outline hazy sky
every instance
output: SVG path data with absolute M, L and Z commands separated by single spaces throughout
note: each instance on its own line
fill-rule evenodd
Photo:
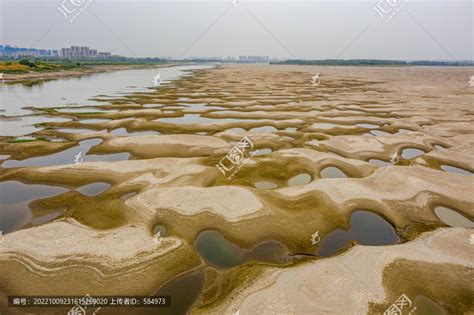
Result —
M 473 60 L 474 47 L 473 21 L 474 9 L 472 0 L 419 1 L 410 0 L 386 23 L 373 8 L 379 0 L 341 1 L 296 0 L 276 1 L 259 1 L 243 0 L 241 5 L 234 7 L 232 0 L 198 1 L 129 0 L 125 1 L 95 0 L 72 22 L 67 21 L 57 8 L 61 3 L 81 0 L 0 0 L 0 43 L 28 47 L 60 49 L 72 45 L 88 46 L 122 55 L 139 57 L 154 56 L 218 56 L 267 55 L 275 57 L 324 59 L 329 58 L 351 59 L 356 58 L 399 59 Z M 406 0 L 380 0 L 384 8 L 388 8 L 387 1 L 401 2 Z

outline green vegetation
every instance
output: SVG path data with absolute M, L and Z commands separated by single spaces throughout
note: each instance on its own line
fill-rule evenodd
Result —
M 24 59 L 17 61 L 0 62 L 0 72 L 4 73 L 17 74 L 22 74 L 27 73 L 31 71 L 42 72 L 54 71 L 63 70 L 67 70 L 82 67 L 79 63 L 66 62 L 58 63 L 54 63 L 45 61 L 35 60 Z

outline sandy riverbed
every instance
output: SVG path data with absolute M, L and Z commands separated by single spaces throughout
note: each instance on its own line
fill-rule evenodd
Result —
M 71 118 L 75 121 L 48 123 L 34 135 L 47 140 L 12 144 L 7 136 L 0 141 L 0 154 L 19 160 L 39 158 L 71 147 L 86 139 L 101 139 L 88 152 L 100 160 L 75 164 L 73 155 L 63 165 L 45 166 L 33 159 L 30 167 L 1 169 L 0 180 L 64 186 L 69 192 L 30 203 L 33 219 L 61 209 L 62 216 L 39 226 L 27 225 L 6 235 L 0 251 L 0 290 L 4 295 L 37 294 L 153 294 L 169 281 L 188 271 L 201 270 L 205 277 L 202 291 L 190 313 L 230 314 L 241 310 L 240 314 L 345 314 L 380 313 L 402 293 L 428 296 L 448 311 L 474 311 L 473 302 L 457 291 L 461 287 L 472 297 L 474 291 L 469 285 L 473 266 L 468 239 L 472 229 L 448 227 L 433 211 L 438 206 L 449 207 L 469 220 L 474 217 L 473 178 L 474 133 L 473 88 L 466 83 L 473 68 L 373 67 L 310 67 L 267 65 L 227 65 L 196 71 L 194 75 L 167 84 L 156 90 L 110 99 L 101 112 L 71 113 L 49 111 L 47 115 Z M 263 261 L 251 260 L 230 269 L 220 269 L 208 265 L 193 246 L 198 233 L 209 229 L 218 230 L 228 240 L 248 251 L 268 239 L 283 243 L 291 254 L 306 254 L 283 266 Z M 348 229 L 350 214 L 362 209 L 377 214 L 392 225 L 401 239 L 398 245 L 371 247 L 350 244 L 329 258 L 315 257 L 311 236 L 317 230 L 322 238 L 336 229 Z M 267 150 L 266 154 L 252 156 L 233 176 L 224 176 L 215 165 L 245 135 L 252 141 L 253 150 Z M 79 192 L 82 185 L 108 183 L 108 188 L 95 195 L 85 195 Z M 166 228 L 162 247 L 156 246 L 152 231 L 157 224 Z M 309 175 L 309 182 L 294 186 L 289 184 L 290 179 L 302 173 Z M 326 178 L 323 169 L 336 166 L 345 176 Z M 126 152 L 130 154 L 129 160 L 107 161 L 106 156 Z M 313 87 L 310 76 L 321 72 L 321 84 Z M 87 128 L 88 132 L 68 133 L 61 129 Z M 445 293 L 439 286 L 448 275 L 452 271 Z M 445 171 L 444 165 L 460 168 L 464 173 Z M 404 284 L 393 279 L 398 272 L 406 276 Z M 84 119 L 103 119 L 107 121 L 83 124 Z M 112 131 L 123 127 L 127 135 L 117 135 Z M 67 139 L 64 144 L 49 142 L 55 138 Z M 261 181 L 273 189 L 259 189 Z M 417 281 L 424 281 L 424 287 L 416 286 Z M 0 301 L 0 312 L 7 307 Z

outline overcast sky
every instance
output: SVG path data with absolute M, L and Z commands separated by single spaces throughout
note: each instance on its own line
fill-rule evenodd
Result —
M 388 22 L 384 21 L 374 8 L 379 0 L 339 1 L 296 0 L 278 1 L 259 1 L 243 0 L 241 5 L 233 6 L 232 0 L 209 1 L 131 0 L 125 1 L 95 0 L 71 23 L 57 9 L 64 0 L 0 0 L 0 43 L 26 47 L 58 49 L 72 45 L 88 46 L 121 55 L 135 57 L 171 56 L 175 57 L 261 55 L 283 58 L 310 58 L 315 59 L 338 58 L 346 59 L 363 58 L 416 60 L 473 60 L 473 21 L 474 9 L 472 0 L 417 1 L 411 0 Z M 382 6 L 388 8 L 387 1 L 402 2 L 406 0 L 381 0 Z M 65 0 L 72 9 L 70 2 L 83 0 Z

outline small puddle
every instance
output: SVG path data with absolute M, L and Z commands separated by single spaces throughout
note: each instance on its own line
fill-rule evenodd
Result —
M 7 233 L 20 228 L 27 224 L 31 220 L 32 216 L 31 211 L 28 205 L 31 201 L 50 197 L 61 194 L 67 191 L 68 189 L 62 187 L 33 184 L 24 184 L 18 181 L 7 181 L 3 182 L 0 182 L 0 198 L 1 202 L 0 217 L 0 231 Z
M 195 241 L 195 247 L 200 256 L 210 265 L 220 268 L 231 268 L 242 264 L 246 260 L 245 251 L 238 246 L 226 239 L 220 232 L 213 230 L 207 230 L 199 233 Z
M 460 174 L 467 175 L 472 175 L 473 173 L 469 171 L 465 170 L 461 168 L 456 167 L 448 165 L 441 165 L 441 168 L 442 170 L 447 172 Z
M 350 241 L 354 241 L 362 245 L 374 246 L 391 245 L 399 242 L 399 238 L 395 231 L 394 227 L 380 215 L 367 211 L 359 210 L 354 212 L 353 212 L 350 218 L 350 228 L 348 231 L 341 229 L 337 229 L 332 231 L 323 237 L 320 244 L 316 250 L 316 254 L 322 256 L 330 256 L 336 253 L 348 245 Z
M 323 169 L 322 169 L 320 173 L 320 177 L 325 178 L 347 178 L 347 175 L 337 167 L 327 167 Z
M 311 126 L 314 128 L 319 129 L 324 129 L 341 128 L 347 128 L 349 127 L 345 125 L 341 125 L 330 123 L 315 123 Z
M 194 271 L 172 280 L 163 286 L 155 295 L 158 296 L 171 296 L 171 307 L 161 307 L 157 313 L 161 315 L 183 315 L 187 314 L 194 303 L 200 296 L 204 283 L 204 274 L 200 271 Z
M 236 134 L 240 134 L 246 132 L 246 130 L 242 128 L 232 128 L 225 131 L 227 132 Z
M 265 241 L 258 244 L 251 250 L 244 249 L 226 239 L 219 231 L 213 230 L 207 230 L 199 233 L 195 241 L 195 245 L 196 250 L 206 263 L 217 268 L 226 269 L 241 265 L 248 259 L 263 262 L 274 264 L 286 264 L 294 258 L 289 256 L 287 247 L 279 242 L 271 240 Z
M 297 130 L 297 128 L 293 127 L 288 127 L 284 130 L 291 132 L 296 132 Z
M 249 132 L 254 133 L 269 133 L 277 131 L 277 129 L 275 127 L 271 126 L 261 126 L 263 127 L 259 127 L 251 128 Z
M 406 148 L 402 150 L 402 155 L 401 153 L 402 158 L 407 160 L 410 159 L 421 156 L 425 154 L 425 152 L 419 149 L 411 148 Z
M 288 180 L 288 185 L 291 186 L 298 186 L 305 185 L 311 182 L 312 178 L 310 174 L 306 173 L 302 173 L 293 177 Z
M 107 122 L 111 120 L 112 119 L 100 119 L 96 118 L 98 119 L 88 119 L 80 120 L 81 123 L 87 123 L 91 124 Z
M 66 133 L 79 134 L 96 132 L 104 131 L 102 130 L 97 130 L 81 128 L 64 128 L 62 129 L 57 129 L 57 131 Z
M 131 198 L 137 194 L 136 192 L 129 192 L 131 193 L 127 193 L 123 195 L 119 198 L 121 198 L 121 200 L 125 201 Z
M 160 106 L 162 105 L 154 104 L 143 104 L 142 107 L 145 108 L 155 108 Z
M 126 128 L 120 128 L 116 129 L 113 129 L 110 133 L 114 135 L 121 136 L 130 136 L 149 135 L 156 135 L 161 134 L 160 132 L 156 131 L 138 131 L 128 132 Z
M 254 185 L 257 189 L 267 190 L 274 189 L 278 188 L 278 185 L 275 183 L 267 181 L 258 181 L 260 182 L 255 182 Z
M 107 183 L 103 182 L 96 182 L 98 183 L 93 183 L 82 186 L 76 190 L 84 195 L 89 196 L 96 196 L 108 189 L 111 185 Z
M 419 315 L 448 315 L 448 312 L 447 312 L 437 303 L 431 299 L 423 295 L 416 295 L 413 301 L 414 306 L 416 306 L 416 314 Z
M 371 130 L 370 133 L 371 134 L 377 137 L 378 136 L 390 136 L 391 134 L 387 132 L 379 130 Z
M 124 153 L 104 154 L 90 154 L 85 157 L 84 161 L 89 162 L 112 162 L 128 160 L 130 156 L 130 154 L 126 152 L 122 152 Z
M 267 155 L 272 153 L 272 149 L 266 148 L 262 149 L 260 149 L 253 151 L 251 151 L 251 156 L 258 156 Z
M 369 129 L 375 129 L 380 127 L 379 125 L 364 123 L 358 123 L 360 124 L 356 124 L 355 126 Z
M 472 221 L 468 218 L 454 210 L 446 207 L 439 206 L 435 208 L 435 213 L 438 218 L 444 223 L 449 226 L 453 227 L 457 227 L 474 228 L 474 222 Z
M 119 111 L 117 110 L 107 110 L 94 107 L 77 108 L 73 108 L 69 107 L 68 108 L 64 108 L 56 109 L 57 112 L 64 113 L 110 113 L 115 113 Z
M 378 167 L 389 166 L 387 165 L 392 165 L 392 163 L 388 162 L 378 159 L 369 159 L 369 161 L 368 162 Z
M 44 224 L 48 222 L 50 222 L 63 215 L 63 212 L 57 211 L 55 212 L 54 212 L 44 215 L 33 220 L 31 222 L 32 225 L 39 225 Z
M 8 168 L 14 167 L 37 166 L 54 166 L 67 164 L 71 164 L 75 163 L 75 158 L 80 152 L 80 157 L 83 157 L 90 148 L 101 143 L 103 140 L 96 138 L 94 139 L 90 139 L 79 142 L 79 146 L 74 147 L 60 152 L 45 156 L 30 158 L 22 161 L 16 160 L 8 160 L 3 163 L 1 167 Z M 87 161 L 87 157 L 84 159 Z
M 186 114 L 183 116 L 179 117 L 159 118 L 152 121 L 160 122 L 176 124 L 214 124 L 234 122 L 252 122 L 259 121 L 256 119 L 230 118 L 212 118 L 204 117 L 199 114 Z

